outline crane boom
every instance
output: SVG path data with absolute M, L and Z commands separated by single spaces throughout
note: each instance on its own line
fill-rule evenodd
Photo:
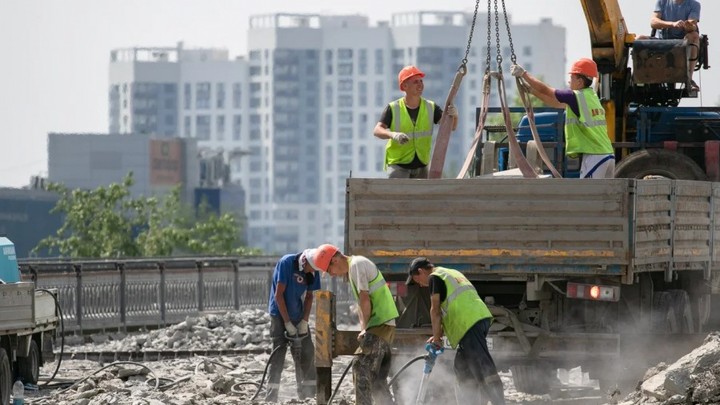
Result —
M 611 73 L 623 75 L 628 63 L 628 45 L 634 41 L 635 35 L 628 32 L 627 27 L 617 0 L 580 0 L 583 7 L 587 22 L 591 41 L 592 56 L 597 64 L 601 73 Z

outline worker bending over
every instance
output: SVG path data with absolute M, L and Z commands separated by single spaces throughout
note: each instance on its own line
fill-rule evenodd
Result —
M 395 335 L 395 320 L 399 315 L 391 293 L 382 275 L 373 262 L 362 256 L 345 256 L 333 245 L 326 244 L 318 247 L 314 262 L 318 269 L 326 272 L 332 277 L 344 277 L 349 280 L 354 295 L 358 301 L 359 312 L 358 312 L 361 330 L 358 336 L 359 344 L 353 366 L 353 372 L 355 387 L 356 405 L 381 405 L 394 404 L 387 383 L 391 360 L 391 348 Z
M 569 84 L 571 90 L 555 90 L 530 74 L 520 65 L 511 65 L 511 74 L 516 77 L 521 78 L 529 85 L 531 92 L 548 106 L 558 108 L 565 108 L 565 119 L 566 155 L 571 158 L 581 158 L 580 178 L 613 178 L 615 169 L 615 159 L 613 146 L 608 136 L 605 111 L 597 95 L 591 86 L 594 78 L 598 78 L 598 71 L 596 63 L 592 59 L 581 58 L 571 66 Z
M 494 362 L 489 352 L 486 339 L 493 317 L 473 286 L 461 272 L 447 268 L 435 267 L 427 258 L 419 257 L 411 262 L 408 271 L 407 286 L 415 283 L 430 288 L 431 307 L 430 312 L 433 336 L 427 341 L 439 347 L 443 345 L 442 337 L 444 333 L 453 349 L 457 349 L 454 361 L 454 369 L 460 392 L 459 403 L 465 404 L 476 403 L 486 403 L 482 401 L 489 399 L 493 405 L 505 405 L 504 390 Z
M 314 363 L 314 346 L 310 336 L 308 323 L 313 301 L 313 291 L 320 289 L 320 276 L 311 263 L 316 249 L 307 249 L 300 253 L 284 255 L 277 263 L 274 270 L 270 292 L 269 311 L 271 318 L 270 332 L 273 344 L 273 351 L 278 350 L 272 357 L 269 367 L 269 378 L 265 402 L 277 402 L 281 375 L 283 369 L 288 343 L 288 338 L 297 338 L 307 336 L 302 340 L 301 363 L 295 363 L 295 368 L 302 368 L 302 373 L 296 373 L 296 378 L 305 377 L 297 382 L 297 394 L 300 399 L 315 397 L 316 387 L 316 371 Z

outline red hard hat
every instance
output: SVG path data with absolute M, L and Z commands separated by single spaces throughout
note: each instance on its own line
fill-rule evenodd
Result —
M 583 75 L 590 78 L 598 78 L 598 69 L 596 63 L 592 60 L 588 58 L 581 58 L 574 63 L 571 68 L 569 73 Z
M 398 74 L 398 81 L 400 89 L 401 90 L 402 83 L 406 80 L 414 76 L 424 77 L 425 75 L 423 72 L 413 65 L 410 65 L 403 68 Z
M 318 269 L 327 273 L 330 262 L 332 258 L 339 250 L 336 246 L 329 244 L 323 244 L 317 248 L 314 257 L 314 263 Z

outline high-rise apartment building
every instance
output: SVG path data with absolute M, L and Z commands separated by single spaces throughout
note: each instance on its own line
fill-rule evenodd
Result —
M 284 253 L 327 242 L 343 245 L 345 183 L 346 177 L 383 177 L 384 143 L 371 133 L 387 103 L 401 96 L 396 73 L 404 66 L 413 63 L 426 73 L 424 96 L 442 105 L 465 52 L 472 15 L 460 12 L 412 12 L 393 15 L 390 21 L 371 24 L 367 17 L 358 15 L 276 14 L 250 17 L 247 58 L 230 60 L 225 50 L 169 48 L 139 48 L 112 51 L 110 71 L 110 132 L 131 132 L 196 138 L 201 148 L 222 150 L 233 158 L 231 177 L 245 188 L 248 244 L 270 253 Z M 562 87 L 565 80 L 565 29 L 543 19 L 539 24 L 511 24 L 517 61 L 555 87 Z M 482 99 L 482 84 L 485 68 L 487 16 L 479 15 L 468 63 L 468 73 L 455 100 L 462 120 L 452 136 L 444 170 L 451 174 L 457 173 L 474 135 L 476 109 Z M 509 94 L 514 94 L 513 78 L 509 75 L 510 47 L 501 30 L 503 56 Z M 493 28 L 491 48 L 495 70 L 495 34 Z M 490 105 L 500 106 L 494 87 Z

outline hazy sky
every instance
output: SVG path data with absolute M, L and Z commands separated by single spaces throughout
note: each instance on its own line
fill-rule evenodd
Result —
M 337 0 L 263 1 L 239 0 L 0 0 L 0 128 L 2 139 L 0 150 L 0 186 L 18 187 L 28 184 L 30 175 L 47 174 L 47 132 L 106 132 L 108 128 L 108 71 L 110 50 L 114 48 L 141 46 L 172 46 L 183 40 L 186 47 L 228 47 L 232 56 L 246 54 L 248 21 L 249 15 L 285 12 L 336 14 L 360 14 L 369 16 L 372 22 L 389 19 L 391 13 L 423 10 L 472 11 L 476 2 L 469 0 L 428 0 L 398 1 L 376 0 L 350 1 Z M 551 17 L 554 23 L 567 27 L 567 60 L 590 55 L 588 32 L 580 0 L 504 0 L 514 22 L 537 22 L 544 17 Z M 708 16 L 720 16 L 720 0 L 704 0 L 700 28 L 710 39 L 710 63 L 714 68 L 694 77 L 703 89 L 702 98 L 682 105 L 715 105 L 720 99 L 720 59 L 714 58 L 720 45 L 720 27 L 706 23 Z M 630 32 L 649 34 L 649 19 L 656 0 L 618 0 Z M 487 10 L 487 0 L 480 0 L 480 10 Z M 464 45 L 466 38 L 458 38 L 458 45 Z

